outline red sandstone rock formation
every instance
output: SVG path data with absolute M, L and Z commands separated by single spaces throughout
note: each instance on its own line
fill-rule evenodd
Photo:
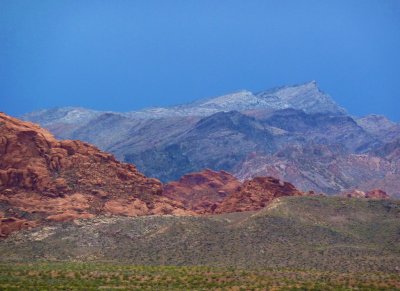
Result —
M 217 172 L 208 169 L 201 172 L 192 173 L 185 175 L 177 181 L 171 182 L 165 185 L 164 186 L 163 196 L 165 196 L 171 199 L 182 202 L 185 208 L 192 210 L 199 214 L 212 213 L 219 204 L 228 196 L 237 191 L 241 184 L 234 176 L 224 171 Z
M 286 196 L 300 196 L 309 195 L 312 193 L 305 193 L 298 190 L 291 184 L 272 177 L 256 177 L 252 179 L 245 181 L 240 188 L 227 198 L 216 208 L 215 213 L 237 212 L 257 210 L 267 206 L 270 202 L 276 198 Z
M 134 166 L 116 161 L 112 155 L 102 152 L 95 147 L 83 142 L 70 140 L 58 141 L 47 131 L 34 124 L 15 119 L 0 112 L 0 236 L 4 236 L 15 230 L 36 225 L 50 220 L 59 221 L 91 217 L 98 214 L 113 214 L 134 216 L 138 215 L 161 214 L 188 214 L 181 204 L 161 195 L 162 191 L 162 185 L 158 180 L 145 177 Z
M 210 170 L 206 170 L 201 172 L 188 174 L 184 176 L 179 180 L 165 185 L 163 195 L 174 200 L 181 202 L 186 208 L 199 214 L 206 214 L 236 212 L 258 210 L 268 205 L 273 199 L 284 196 L 295 196 L 312 195 L 312 193 L 304 193 L 296 189 L 292 184 L 270 177 L 258 177 L 246 181 L 242 184 L 232 175 L 223 171 L 217 172 Z

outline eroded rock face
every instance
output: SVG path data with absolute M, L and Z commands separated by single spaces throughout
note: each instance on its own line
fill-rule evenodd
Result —
M 0 226 L 0 236 L 25 227 L 30 227 L 46 221 L 59 221 L 91 217 L 98 214 L 117 214 L 133 216 L 155 214 L 183 214 L 187 213 L 179 202 L 175 202 L 160 195 L 162 191 L 162 185 L 160 181 L 146 177 L 142 174 L 132 165 L 118 162 L 112 155 L 102 152 L 95 147 L 83 142 L 70 140 L 58 141 L 47 131 L 32 123 L 24 122 L 0 113 L 0 210 L 2 214 Z

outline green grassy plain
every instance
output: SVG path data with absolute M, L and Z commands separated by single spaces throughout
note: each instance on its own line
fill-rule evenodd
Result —
M 0 290 L 7 290 L 155 290 L 347 290 L 351 289 L 362 290 L 400 290 L 400 273 L 387 273 L 373 272 L 351 273 L 329 272 L 282 269 L 251 269 L 184 266 L 137 266 L 109 263 L 78 263 L 64 262 L 43 263 L 38 262 L 34 263 L 0 264 Z

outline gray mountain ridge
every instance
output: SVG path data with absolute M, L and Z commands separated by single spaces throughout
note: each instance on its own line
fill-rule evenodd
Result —
M 93 110 L 77 107 L 65 107 L 46 110 L 42 110 L 26 114 L 22 118 L 28 120 L 35 121 L 41 124 L 49 123 L 56 120 L 68 123 L 83 122 L 87 121 L 103 113 L 111 113 L 133 118 L 158 118 L 178 116 L 207 116 L 222 111 L 239 111 L 259 109 L 265 109 L 276 110 L 288 108 L 300 109 L 308 113 L 323 112 L 328 112 L 342 114 L 346 114 L 346 111 L 335 103 L 330 96 L 322 92 L 315 81 L 292 86 L 283 86 L 255 93 L 245 90 L 243 90 L 220 96 L 201 99 L 185 104 L 167 107 L 160 107 L 146 108 L 142 110 L 120 113 L 122 112 L 102 111 Z
M 201 99 L 192 103 L 164 108 L 152 108 L 129 113 L 130 117 L 151 118 L 177 116 L 205 116 L 222 111 L 241 111 L 259 109 L 265 109 L 276 110 L 288 108 L 300 109 L 308 113 L 324 112 L 328 112 L 340 114 L 346 114 L 345 110 L 337 105 L 331 98 L 320 90 L 314 80 L 304 84 L 292 86 L 285 86 L 260 92 L 255 94 L 246 90 L 238 91 L 233 93 L 211 98 Z

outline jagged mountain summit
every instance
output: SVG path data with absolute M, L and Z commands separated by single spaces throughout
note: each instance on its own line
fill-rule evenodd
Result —
M 270 110 L 277 110 L 289 108 L 302 110 L 307 113 L 317 113 L 315 112 L 343 114 L 347 112 L 335 103 L 330 97 L 319 89 L 315 80 L 307 83 L 299 85 L 281 87 L 257 93 L 253 93 L 246 90 L 211 98 L 196 101 L 192 103 L 183 105 L 166 108 L 153 108 L 129 113 L 131 117 L 149 118 L 179 116 L 207 116 L 219 112 L 255 110 L 257 109 Z

